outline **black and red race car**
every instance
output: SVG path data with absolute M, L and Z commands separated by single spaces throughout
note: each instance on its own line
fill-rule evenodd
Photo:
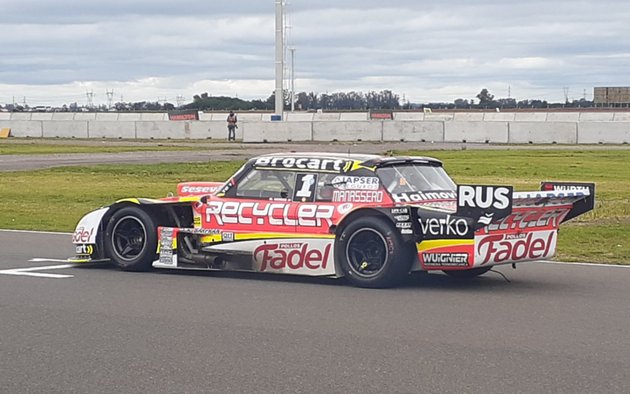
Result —
M 177 196 L 156 199 L 129 198 L 89 213 L 79 221 L 73 237 L 77 255 L 69 260 L 78 263 L 110 261 L 124 270 L 141 271 L 155 268 L 245 271 L 339 277 L 345 277 L 353 284 L 364 287 L 386 287 L 396 285 L 412 271 L 443 271 L 451 276 L 472 277 L 486 273 L 493 265 L 547 259 L 554 255 L 560 224 L 594 208 L 594 184 L 543 182 L 541 191 L 514 192 L 511 186 L 456 185 L 447 174 L 439 160 L 423 157 L 384 157 L 372 155 L 313 153 L 279 153 L 252 158 L 225 183 L 195 182 L 179 184 Z

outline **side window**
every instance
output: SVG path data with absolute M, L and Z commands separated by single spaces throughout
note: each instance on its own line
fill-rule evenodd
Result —
M 337 174 L 321 174 L 317 185 L 316 196 L 316 201 L 321 202 L 331 202 L 333 198 L 333 194 L 335 189 L 332 183 Z
M 289 171 L 269 170 L 259 170 L 253 169 L 241 179 L 237 187 L 235 196 L 241 198 L 266 199 L 290 199 L 293 194 L 293 186 L 295 178 L 295 174 Z

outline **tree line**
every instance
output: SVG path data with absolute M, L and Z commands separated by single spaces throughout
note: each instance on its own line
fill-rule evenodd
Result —
M 390 90 L 363 92 L 354 91 L 329 93 L 299 92 L 294 97 L 294 109 L 302 111 L 313 111 L 317 110 L 334 111 L 407 110 L 428 108 L 433 109 L 505 109 L 582 108 L 595 107 L 593 101 L 583 99 L 554 103 L 543 100 L 535 99 L 517 100 L 513 98 L 497 98 L 484 88 L 472 99 L 459 98 L 451 102 L 411 103 L 402 99 Z M 112 109 L 104 105 L 87 108 L 74 103 L 53 109 L 64 112 L 95 111 L 99 112 L 113 110 L 118 112 L 147 111 L 170 111 L 178 109 L 208 111 L 226 111 L 230 110 L 241 111 L 275 111 L 275 94 L 271 94 L 267 99 L 242 100 L 236 97 L 218 96 L 213 96 L 206 92 L 194 96 L 191 102 L 178 107 L 169 102 L 153 102 L 149 101 L 131 102 L 120 102 L 114 103 Z M 12 111 L 28 111 L 29 107 L 16 106 L 7 104 L 4 109 Z M 284 95 L 284 102 L 285 110 L 291 109 L 291 100 L 289 94 L 285 90 Z

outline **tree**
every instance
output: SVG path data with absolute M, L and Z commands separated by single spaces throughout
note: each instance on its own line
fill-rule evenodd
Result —
M 481 92 L 476 96 L 479 100 L 479 105 L 482 106 L 487 106 L 492 104 L 494 100 L 494 95 L 490 94 L 490 92 L 485 88 L 481 90 Z

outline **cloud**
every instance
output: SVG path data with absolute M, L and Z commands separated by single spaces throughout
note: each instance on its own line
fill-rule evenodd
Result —
M 586 88 L 590 95 L 593 86 L 630 86 L 630 48 L 625 37 L 630 36 L 630 2 L 613 0 L 601 0 L 595 7 L 589 2 L 535 0 L 517 3 L 494 0 L 434 2 L 413 0 L 384 2 L 373 0 L 320 1 L 292 0 L 288 7 L 289 41 L 295 49 L 296 89 L 300 91 L 328 92 L 349 90 L 364 91 L 388 89 L 415 102 L 442 101 L 473 97 L 485 87 L 498 97 L 506 97 L 509 85 L 512 97 L 563 100 L 565 86 L 578 98 Z M 274 1 L 251 0 L 202 2 L 153 0 L 93 2 L 62 0 L 53 2 L 25 0 L 18 2 L 3 2 L 0 29 L 11 34 L 3 43 L 3 53 L 0 57 L 0 103 L 10 102 L 14 96 L 27 96 L 27 102 L 61 104 L 69 99 L 85 103 L 85 89 L 94 90 L 96 103 L 106 102 L 106 89 L 113 89 L 127 100 L 140 101 L 166 97 L 173 102 L 178 95 L 190 99 L 197 93 L 267 99 L 274 89 Z

